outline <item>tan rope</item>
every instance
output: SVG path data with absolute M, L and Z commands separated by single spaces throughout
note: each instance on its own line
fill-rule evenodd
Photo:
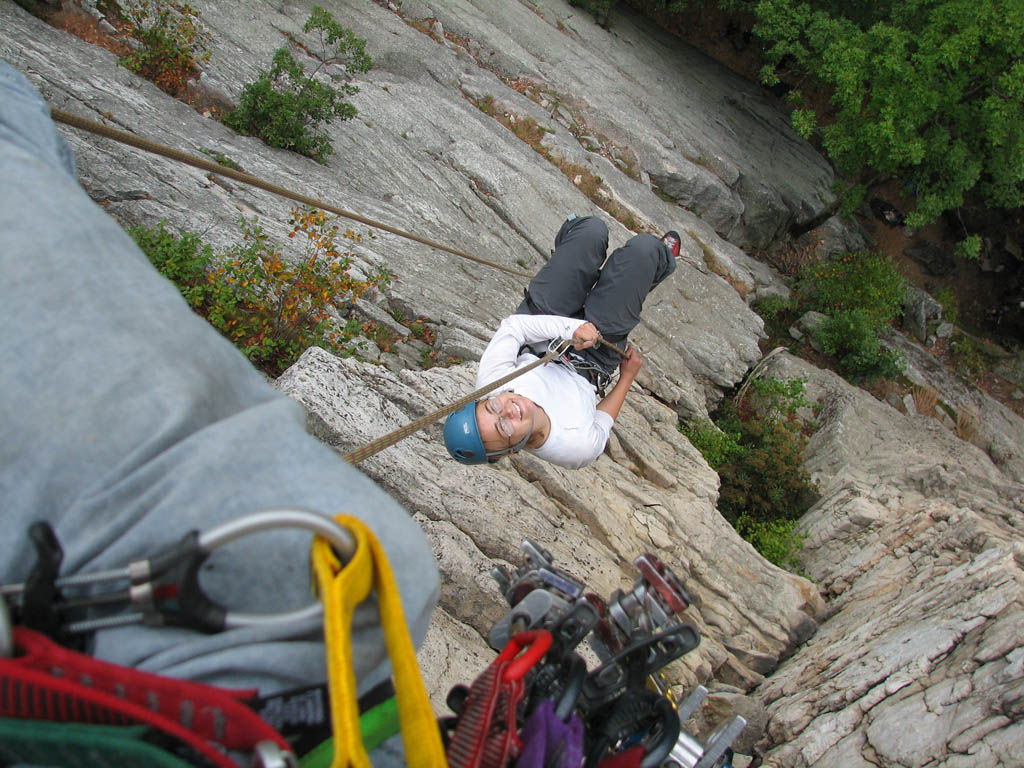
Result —
M 222 166 L 209 160 L 195 156 L 118 129 L 51 107 L 51 113 L 54 120 L 91 133 L 216 174 L 256 187 L 306 205 L 322 209 L 343 217 L 452 254 L 468 260 L 488 266 L 516 276 L 530 278 L 531 275 L 444 245 L 332 205 L 319 199 L 300 194 L 246 173 Z

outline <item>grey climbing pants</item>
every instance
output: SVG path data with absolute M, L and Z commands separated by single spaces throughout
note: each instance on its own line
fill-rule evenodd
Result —
M 675 271 L 675 259 L 667 246 L 654 235 L 640 234 L 631 238 L 607 258 L 608 230 L 604 221 L 594 216 L 566 219 L 555 238 L 555 248 L 550 259 L 531 280 L 524 300 L 515 311 L 520 314 L 548 314 L 585 319 L 595 325 L 605 340 L 623 348 L 629 334 L 639 321 L 644 300 L 651 289 Z M 582 353 L 610 373 L 617 368 L 620 358 L 615 352 L 601 344 Z

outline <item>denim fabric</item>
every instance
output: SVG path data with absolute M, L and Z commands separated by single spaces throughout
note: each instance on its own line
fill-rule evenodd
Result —
M 51 123 L 45 103 L 18 72 L 0 60 L 0 493 L 5 531 L 0 540 L 0 582 L 22 582 L 35 558 L 24 531 L 32 520 L 50 521 L 65 551 L 63 574 L 103 570 L 154 554 L 193 529 L 203 529 L 269 507 L 298 507 L 326 514 L 349 513 L 367 521 L 382 541 L 394 568 L 415 643 L 421 643 L 440 589 L 436 566 L 423 533 L 406 512 L 371 481 L 305 432 L 302 407 L 271 388 L 239 352 L 189 309 L 172 284 L 160 277 L 127 234 L 78 187 L 70 151 Z M 264 694 L 324 680 L 324 649 L 317 626 L 235 630 L 207 636 L 187 629 L 134 627 L 98 631 L 90 648 L 95 656 L 116 663 L 230 687 L 258 687 Z M 202 585 L 232 610 L 251 612 L 291 610 L 310 602 L 309 534 L 276 530 L 240 540 L 216 552 L 202 572 Z M 356 613 L 354 641 L 361 690 L 378 683 L 387 672 L 375 607 L 367 604 Z

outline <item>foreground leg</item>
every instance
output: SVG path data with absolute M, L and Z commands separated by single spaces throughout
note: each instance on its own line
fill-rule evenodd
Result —
M 307 435 L 302 408 L 267 385 L 241 354 L 190 309 L 172 284 L 160 277 L 126 233 L 76 185 L 70 152 L 49 119 L 44 102 L 20 73 L 0 60 L 0 293 L 0 493 L 4 503 L 5 534 L 0 539 L 0 583 L 22 582 L 35 561 L 25 528 L 37 519 L 52 523 L 65 552 L 62 574 L 113 568 L 155 553 L 193 529 L 203 530 L 255 510 L 285 506 L 360 516 L 373 527 L 392 561 L 414 638 L 422 641 L 438 587 L 436 568 L 422 530 L 399 505 L 326 446 Z M 318 621 L 307 626 L 236 629 L 212 635 L 171 627 L 132 626 L 102 630 L 94 636 L 93 655 L 108 661 L 235 688 L 258 687 L 265 693 L 325 680 L 323 644 Z M 301 606 L 309 601 L 309 536 L 294 530 L 245 538 L 214 554 L 201 579 L 211 593 L 235 610 L 261 612 Z M 388 674 L 374 606 L 368 601 L 357 609 L 354 628 L 356 675 L 367 688 Z

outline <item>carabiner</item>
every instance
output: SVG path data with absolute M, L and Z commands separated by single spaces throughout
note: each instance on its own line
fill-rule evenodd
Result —
M 552 643 L 552 635 L 546 630 L 532 630 L 514 634 L 494 662 L 511 662 L 504 670 L 501 678 L 502 682 L 522 679 L 531 668 L 547 653 Z
M 0 597 L 0 659 L 13 657 L 14 653 L 13 631 L 13 627 L 8 607 L 6 600 Z
M 347 563 L 354 554 L 356 545 L 352 536 L 332 520 L 316 513 L 294 509 L 271 509 L 250 514 L 222 524 L 206 532 L 190 532 L 176 545 L 150 561 L 150 579 L 167 574 L 177 574 L 179 585 L 177 598 L 180 616 L 157 608 L 156 613 L 165 620 L 209 632 L 245 627 L 290 624 L 297 625 L 318 618 L 322 613 L 322 603 L 314 602 L 305 608 L 278 614 L 253 614 L 229 612 L 206 595 L 199 584 L 199 569 L 213 551 L 242 537 L 279 528 L 301 528 L 322 536 L 335 548 L 342 563 Z M 141 586 L 149 593 L 139 598 L 143 602 L 153 599 L 154 585 L 151 579 Z
M 142 622 L 183 626 L 208 632 L 244 627 L 287 624 L 298 626 L 318 618 L 322 612 L 322 603 L 314 602 L 304 608 L 280 614 L 254 614 L 230 612 L 209 598 L 199 585 L 199 569 L 214 550 L 245 536 L 278 528 L 301 528 L 321 536 L 331 544 L 343 565 L 352 559 L 356 546 L 354 538 L 330 518 L 309 511 L 296 509 L 269 509 L 228 521 L 205 532 L 191 531 L 175 544 L 152 558 L 135 561 L 120 569 L 56 578 L 51 566 L 47 573 L 54 614 L 125 603 L 135 606 L 136 613 L 120 613 L 68 622 L 59 628 L 69 634 L 87 633 L 106 628 Z M 117 590 L 64 599 L 59 591 L 68 588 L 94 587 L 106 583 L 121 585 Z M 0 586 L 0 596 L 15 600 L 28 593 L 32 579 L 25 583 Z
M 554 353 L 557 358 L 567 353 L 572 346 L 572 339 L 551 339 L 547 348 L 549 353 Z

